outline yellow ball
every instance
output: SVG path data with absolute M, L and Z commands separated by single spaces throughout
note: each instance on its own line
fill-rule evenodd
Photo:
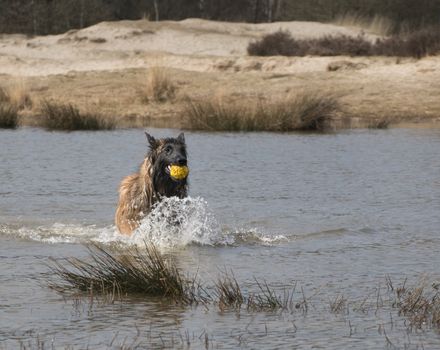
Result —
M 189 168 L 187 166 L 183 166 L 173 165 L 170 168 L 170 175 L 174 178 L 178 180 L 180 180 L 184 179 L 188 176 L 189 172 Z

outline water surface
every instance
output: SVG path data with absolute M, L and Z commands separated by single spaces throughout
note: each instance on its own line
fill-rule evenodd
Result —
M 395 348 L 440 348 L 440 335 L 434 329 L 408 333 L 404 318 L 391 309 L 375 307 L 378 287 L 386 294 L 385 276 L 389 275 L 397 283 L 406 278 L 415 283 L 424 275 L 429 282 L 440 279 L 438 268 L 440 264 L 440 130 L 419 129 L 361 130 L 331 134 L 207 133 L 186 133 L 190 166 L 190 200 L 180 204 L 188 220 L 183 230 L 168 232 L 157 222 L 147 221 L 135 238 L 123 240 L 114 230 L 113 217 L 117 201 L 117 185 L 123 177 L 136 171 L 148 148 L 141 130 L 59 133 L 26 128 L 13 131 L 0 131 L 0 347 L 14 349 L 22 342 L 36 348 L 40 339 L 46 346 L 82 348 L 114 348 L 139 344 L 145 347 L 196 348 L 359 348 L 384 349 L 388 345 L 383 328 Z M 180 267 L 189 273 L 196 273 L 209 285 L 225 269 L 232 270 L 246 292 L 258 291 L 254 277 L 265 281 L 279 292 L 297 285 L 310 297 L 308 314 L 299 311 L 279 312 L 221 312 L 215 307 L 179 307 L 152 300 L 133 299 L 112 305 L 67 299 L 47 288 L 44 280 L 49 258 L 74 257 L 85 258 L 88 253 L 84 245 L 90 242 L 129 244 L 141 241 L 145 236 L 154 239 L 176 255 Z M 354 305 L 367 298 L 371 306 L 367 311 L 336 314 L 329 311 L 329 302 L 341 293 Z M 151 129 L 150 133 L 157 137 L 177 135 L 177 130 Z

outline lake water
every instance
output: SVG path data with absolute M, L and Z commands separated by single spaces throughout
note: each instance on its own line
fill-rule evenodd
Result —
M 434 329 L 409 330 L 407 320 L 386 304 L 386 275 L 397 283 L 417 284 L 423 277 L 429 284 L 440 280 L 440 129 L 355 130 L 328 134 L 211 133 L 186 133 L 190 170 L 190 198 L 185 201 L 168 201 L 166 207 L 176 205 L 186 220 L 180 229 L 168 231 L 157 221 L 147 219 L 133 237 L 126 238 L 116 234 L 113 222 L 119 180 L 136 171 L 147 150 L 143 130 L 120 130 L 108 132 L 47 132 L 39 129 L 24 128 L 14 131 L 0 130 L 0 349 L 33 348 L 115 349 L 120 348 L 194 348 L 329 349 L 440 348 L 440 333 Z M 147 238 L 174 255 L 184 273 L 195 274 L 209 286 L 225 270 L 233 272 L 245 292 L 259 291 L 254 278 L 264 281 L 279 293 L 296 287 L 294 297 L 303 300 L 303 290 L 308 302 L 308 309 L 271 312 L 241 311 L 219 311 L 218 307 L 187 307 L 171 305 L 155 300 L 134 298 L 112 304 L 67 298 L 46 287 L 49 258 L 77 257 L 88 258 L 86 244 L 91 242 L 116 243 L 122 246 L 140 242 Z M 332 313 L 329 303 L 342 294 L 348 301 L 348 312 Z M 178 130 L 149 129 L 155 137 L 177 136 Z

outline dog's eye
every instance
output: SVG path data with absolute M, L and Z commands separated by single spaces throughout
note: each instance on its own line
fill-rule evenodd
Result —
M 171 146 L 167 146 L 166 148 L 165 146 L 165 151 L 168 155 L 169 154 L 172 152 L 172 147 Z

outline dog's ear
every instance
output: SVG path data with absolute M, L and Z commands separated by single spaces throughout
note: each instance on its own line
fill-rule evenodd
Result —
M 147 138 L 149 144 L 152 149 L 155 149 L 157 146 L 157 140 L 147 132 L 145 132 L 145 134 Z
M 185 140 L 184 133 L 180 133 L 177 138 L 178 141 L 183 144 L 185 143 Z

